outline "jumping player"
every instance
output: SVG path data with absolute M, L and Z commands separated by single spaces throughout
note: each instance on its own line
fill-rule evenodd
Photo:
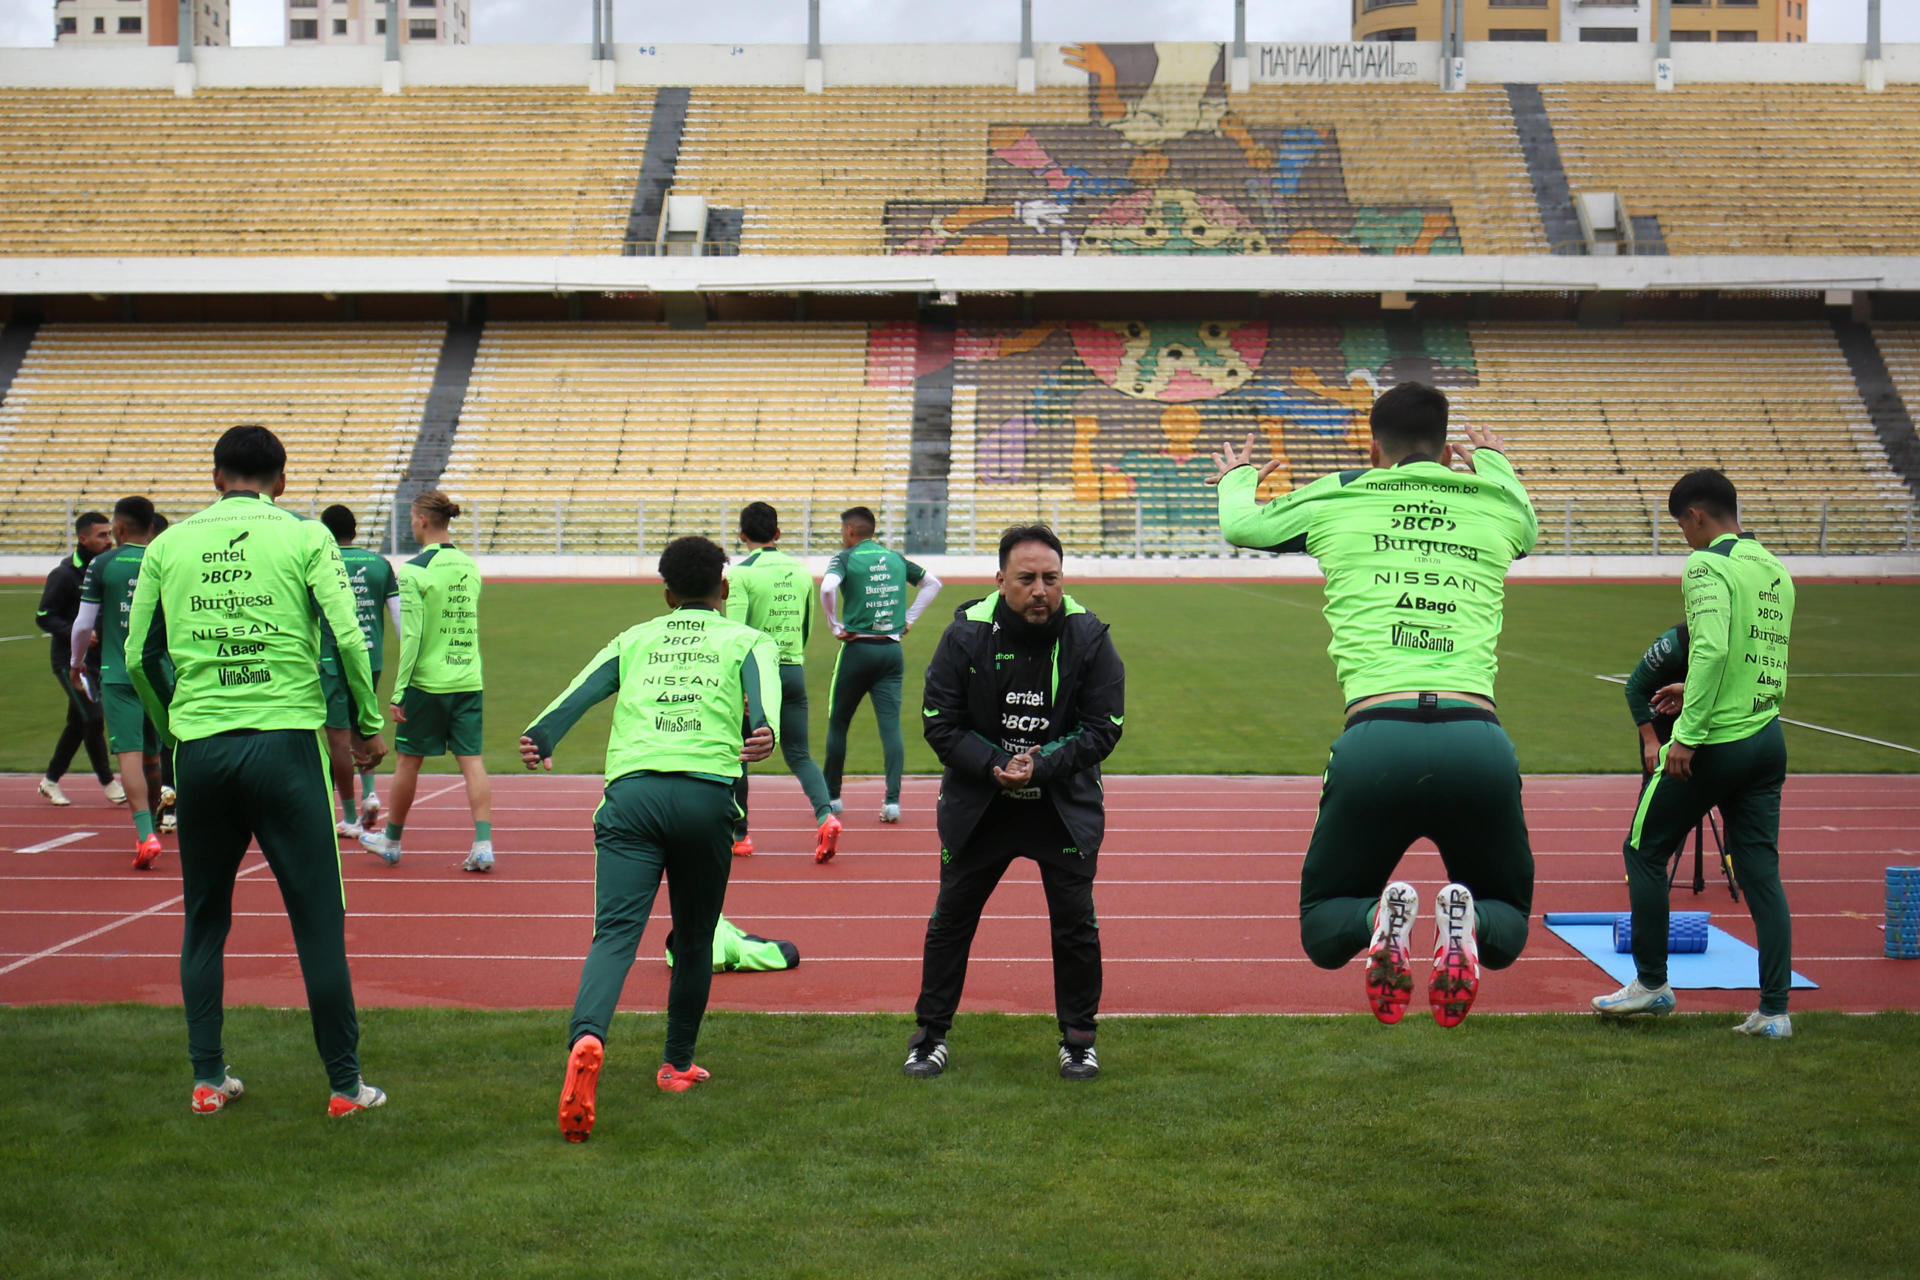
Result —
M 1537 541 L 1536 515 L 1495 434 L 1468 428 L 1466 447 L 1447 443 L 1448 400 L 1432 386 L 1404 382 L 1378 397 L 1371 409 L 1373 468 L 1336 473 L 1260 506 L 1254 492 L 1276 464 L 1256 470 L 1250 463 L 1254 437 L 1216 457 L 1221 533 L 1232 545 L 1314 555 L 1324 571 L 1330 649 L 1347 703 L 1347 728 L 1332 748 L 1301 882 L 1301 934 L 1306 953 L 1320 968 L 1338 968 L 1365 948 L 1367 997 L 1381 1022 L 1398 1023 L 1412 995 L 1411 942 L 1419 898 L 1413 884 L 1390 878 L 1409 845 L 1423 836 L 1437 844 L 1451 881 L 1436 896 L 1436 939 L 1429 993 L 1433 1014 L 1442 1027 L 1464 1020 L 1477 993 L 1480 962 L 1502 969 L 1518 958 L 1526 941 L 1534 874 L 1515 753 L 1493 709 L 1505 570 Z M 1472 470 L 1450 470 L 1453 457 Z
M 941 590 L 940 579 L 875 540 L 876 520 L 872 510 L 859 505 L 841 513 L 843 550 L 834 556 L 821 582 L 822 603 L 831 631 L 843 644 L 832 674 L 824 775 L 832 812 L 839 813 L 847 734 L 861 698 L 871 697 L 882 745 L 886 785 L 881 822 L 897 823 L 905 752 L 899 723 L 904 667 L 901 639 Z M 911 605 L 905 597 L 908 585 L 919 586 Z M 844 614 L 837 599 L 845 588 Z
M 163 851 L 156 827 L 162 795 L 158 735 L 141 704 L 129 674 L 125 646 L 128 622 L 144 554 L 152 536 L 153 504 L 143 496 L 129 496 L 115 503 L 112 526 L 115 545 L 90 560 L 81 586 L 79 611 L 71 628 L 69 669 L 76 692 L 88 696 L 79 675 L 87 669 L 86 656 L 97 631 L 100 644 L 97 695 L 103 714 L 109 750 L 116 754 L 136 832 L 134 869 L 152 869 Z
M 1623 850 L 1629 879 L 1636 978 L 1620 990 L 1591 1000 L 1596 1012 L 1607 1017 L 1669 1014 L 1677 1003 L 1667 979 L 1668 901 L 1666 862 L 1709 810 L 1718 806 L 1725 820 L 1725 847 L 1745 894 L 1758 942 L 1761 994 L 1758 1009 L 1733 1030 L 1747 1035 L 1775 1039 L 1792 1036 L 1788 1005 L 1791 976 L 1791 917 L 1779 874 L 1779 813 L 1787 755 L 1779 718 L 1786 685 L 1796 588 L 1783 565 L 1739 524 L 1736 489 L 1723 473 L 1709 469 L 1687 473 L 1670 490 L 1669 510 L 1692 550 L 1682 575 L 1688 639 L 1683 700 L 1671 739 L 1661 751 L 1658 772 L 1644 790 Z
M 595 815 L 595 911 L 593 941 L 582 970 L 570 1027 L 568 1064 L 559 1104 L 559 1127 L 568 1141 L 586 1141 L 595 1123 L 595 1090 L 611 1020 L 663 875 L 669 883 L 673 945 L 686 957 L 709 956 L 731 867 L 732 785 L 743 764 L 767 759 L 773 749 L 782 706 L 777 646 L 773 638 L 722 615 L 728 592 L 723 549 L 702 537 L 672 541 L 658 561 L 670 613 L 625 630 L 604 647 L 520 738 L 520 754 L 527 768 L 549 768 L 556 745 L 589 708 L 610 696 L 616 699 L 607 751 L 605 796 Z M 668 997 L 665 1053 L 655 1081 L 663 1091 L 682 1092 L 710 1076 L 692 1059 L 711 984 L 710 963 L 675 964 Z
M 172 528 L 144 554 L 125 639 L 132 682 L 162 737 L 178 741 L 179 829 L 185 917 L 180 970 L 197 1113 L 219 1112 L 244 1092 L 240 1081 L 229 1074 L 222 1040 L 224 955 L 237 870 L 255 837 L 275 877 L 291 924 L 320 1055 L 332 1089 L 328 1114 L 341 1116 L 385 1103 L 385 1093 L 362 1081 L 357 1053 L 358 1028 L 344 938 L 344 892 L 319 734 L 325 712 L 318 676 L 319 631 L 315 609 L 345 638 L 339 656 L 363 739 L 360 763 L 370 766 L 385 753 L 380 713 L 353 618 L 353 600 L 336 548 L 321 526 L 273 505 L 285 484 L 285 450 L 270 430 L 249 424 L 226 431 L 214 449 L 214 483 L 221 500 Z
M 804 657 L 813 613 L 813 582 L 805 564 L 776 545 L 781 535 L 776 509 L 765 502 L 753 502 L 740 512 L 740 537 L 749 554 L 730 569 L 726 615 L 772 637 L 777 645 L 782 696 L 779 735 L 782 757 L 804 791 L 817 823 L 815 862 L 826 862 L 835 855 L 843 824 L 832 810 L 824 777 L 808 752 L 808 695 L 805 680 Z M 753 850 L 747 819 L 748 775 L 743 769 L 733 791 L 740 814 L 734 825 L 733 855 L 748 856 Z
M 360 843 L 391 865 L 399 863 L 404 826 L 416 793 L 422 759 L 452 752 L 463 776 L 475 834 L 463 870 L 483 873 L 493 870 L 490 787 L 482 758 L 483 676 L 478 614 L 483 580 L 473 559 L 449 542 L 448 523 L 461 514 L 461 507 L 441 491 L 431 490 L 413 499 L 410 526 L 424 551 L 404 564 L 399 574 L 401 607 L 400 660 L 390 698 L 398 759 L 392 784 L 390 812 L 384 833 L 365 832 Z
M 398 639 L 402 634 L 402 615 L 397 575 L 386 558 L 353 544 L 357 535 L 357 521 L 352 509 L 336 503 L 323 510 L 319 518 L 336 540 L 356 599 L 356 615 L 368 649 L 373 681 L 377 689 L 384 667 L 385 612 Z M 356 836 L 376 828 L 380 810 L 373 770 L 360 771 L 360 798 L 356 811 L 350 795 L 342 795 L 343 822 L 360 829 L 341 833 Z M 330 750 L 336 761 L 351 751 L 347 725 L 336 725 L 330 695 L 328 725 Z

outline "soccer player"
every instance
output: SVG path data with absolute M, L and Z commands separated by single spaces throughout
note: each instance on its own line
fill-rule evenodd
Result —
M 463 870 L 483 873 L 493 870 L 490 785 L 482 757 L 483 676 L 478 614 L 483 580 L 473 559 L 449 542 L 449 522 L 461 514 L 460 506 L 439 490 L 430 490 L 413 499 L 410 526 L 423 551 L 400 568 L 400 660 L 391 694 L 398 760 L 391 789 L 390 810 L 384 833 L 366 832 L 360 842 L 392 866 L 401 860 L 403 828 L 413 803 L 423 758 L 452 752 L 463 776 L 475 834 Z
M 520 754 L 527 768 L 549 768 L 556 745 L 589 708 L 608 697 L 616 698 L 607 750 L 605 797 L 595 813 L 595 911 L 593 941 L 584 963 L 569 1032 L 569 1056 L 558 1112 L 560 1130 L 569 1142 L 587 1141 L 595 1121 L 595 1094 L 611 1020 L 663 875 L 669 883 L 673 946 L 685 957 L 708 958 L 729 878 L 733 783 L 743 764 L 766 759 L 773 750 L 782 699 L 775 640 L 722 614 L 728 591 L 725 551 L 708 539 L 687 536 L 670 543 L 658 561 L 670 613 L 625 630 L 605 646 L 520 738 Z M 669 991 L 665 1053 L 655 1081 L 663 1091 L 682 1092 L 710 1076 L 692 1060 L 710 989 L 712 966 L 699 961 L 674 965 Z
M 1791 917 L 1778 870 L 1779 805 L 1786 772 L 1786 751 L 1779 718 L 1787 681 L 1795 587 L 1783 565 L 1739 524 L 1736 489 L 1723 473 L 1710 469 L 1688 472 L 1670 490 L 1669 511 L 1692 550 L 1682 575 L 1688 642 L 1684 695 L 1671 739 L 1661 752 L 1658 773 L 1644 790 L 1624 847 L 1632 912 L 1632 944 L 1637 976 L 1625 988 L 1592 1000 L 1595 1011 L 1607 1017 L 1666 1014 L 1677 1005 L 1667 978 L 1668 907 L 1667 861 L 1708 810 L 1718 806 L 1725 820 L 1725 848 L 1745 893 L 1757 936 L 1761 989 L 1759 1008 L 1733 1030 L 1761 1038 L 1786 1038 L 1792 1034 L 1788 1005 L 1791 976 Z
M 388 561 L 376 553 L 354 545 L 358 522 L 352 509 L 337 503 L 321 511 L 320 520 L 334 536 L 356 597 L 356 614 L 369 654 L 373 682 L 377 688 L 383 671 L 385 627 L 382 615 L 383 608 L 398 639 L 402 634 L 402 616 L 397 575 Z M 341 834 L 356 837 L 375 828 L 380 808 L 373 769 L 360 771 L 360 800 L 356 811 L 350 789 L 342 795 Z M 330 754 L 337 768 L 350 757 L 350 727 L 337 712 L 334 689 L 329 689 L 328 731 Z
M 1049 527 L 1037 524 L 1008 529 L 999 543 L 998 593 L 962 606 L 943 634 L 926 674 L 922 724 L 925 738 L 944 764 L 938 813 L 941 861 L 939 892 L 925 938 L 922 981 L 905 1074 L 936 1077 L 948 1063 L 946 1036 L 959 1006 L 970 948 L 984 905 L 1015 857 L 1029 857 L 1039 866 L 1050 923 L 1061 1077 L 1090 1080 L 1100 1072 L 1094 1042 L 1102 982 L 1101 951 L 1092 891 L 1105 821 L 1100 766 L 1121 738 L 1124 713 L 1124 668 L 1103 622 L 1063 592 L 1062 545 Z
M 255 424 L 228 429 L 215 447 L 213 480 L 221 500 L 173 526 L 143 557 L 125 641 L 133 684 L 162 738 L 177 742 L 179 845 L 184 895 L 181 977 L 194 1079 L 192 1110 L 217 1113 L 243 1094 L 241 1082 L 229 1074 L 222 1040 L 224 961 L 236 872 L 256 837 L 285 904 L 305 985 L 316 1044 L 332 1088 L 328 1114 L 342 1116 L 385 1103 L 385 1094 L 360 1078 L 358 1028 L 344 938 L 344 893 L 320 732 L 326 712 L 318 678 L 319 612 L 343 638 L 340 660 L 362 734 L 361 764 L 375 763 L 385 751 L 380 714 L 339 553 L 321 525 L 274 506 L 285 485 L 285 450 L 273 433 Z
M 871 697 L 882 745 L 886 786 L 880 821 L 897 823 L 905 752 L 899 723 L 904 667 L 901 639 L 941 590 L 939 578 L 873 539 L 877 522 L 871 509 L 859 505 L 841 513 L 843 550 L 834 556 L 822 580 L 822 605 L 832 633 L 843 645 L 832 674 L 824 774 L 831 810 L 839 814 L 847 732 L 862 697 Z M 908 585 L 919 587 L 910 605 L 905 597 Z M 844 587 L 844 613 L 838 601 Z
M 774 638 L 778 651 L 782 696 L 779 735 L 782 756 L 811 804 L 817 826 L 815 860 L 822 863 L 835 856 L 843 825 L 832 809 L 824 777 L 808 753 L 808 700 L 803 659 L 811 628 L 814 583 L 804 563 L 775 545 L 781 536 L 775 507 L 756 501 L 741 510 L 739 535 L 749 554 L 730 569 L 726 615 Z M 748 777 L 743 769 L 733 789 L 740 814 L 733 827 L 733 855 L 746 856 L 753 852 L 747 821 Z
M 1390 879 L 1409 845 L 1424 836 L 1437 844 L 1450 880 L 1435 897 L 1436 938 L 1428 998 L 1437 1023 L 1450 1028 L 1465 1019 L 1478 991 L 1480 963 L 1499 970 L 1517 959 L 1526 943 L 1534 874 L 1515 752 L 1495 713 L 1493 695 L 1506 569 L 1538 538 L 1535 512 L 1496 435 L 1469 427 L 1466 446 L 1447 443 L 1448 401 L 1436 388 L 1408 381 L 1382 394 L 1371 407 L 1371 467 L 1328 475 L 1262 506 L 1254 493 L 1276 464 L 1256 470 L 1250 463 L 1254 437 L 1216 457 L 1221 533 L 1232 545 L 1314 555 L 1325 574 L 1329 649 L 1346 699 L 1347 727 L 1331 748 L 1318 814 L 1302 870 L 1300 929 L 1307 956 L 1322 968 L 1339 968 L 1364 948 L 1366 992 L 1376 1017 L 1389 1025 L 1403 1018 L 1414 986 L 1410 957 L 1419 894 L 1410 882 Z
M 177 830 L 176 793 L 174 782 L 174 748 L 163 740 L 160 745 L 160 774 L 161 784 L 158 803 L 158 829 L 161 834 L 172 834 Z M 156 511 L 152 517 L 151 538 L 157 538 L 170 526 L 170 520 L 164 513 Z
M 102 709 L 109 748 L 117 757 L 136 832 L 133 868 L 143 871 L 153 867 L 163 851 L 156 827 L 161 788 L 158 736 L 134 689 L 125 656 L 126 629 L 146 547 L 152 538 L 153 505 L 145 496 L 129 496 L 116 503 L 111 524 L 115 545 L 90 560 L 81 586 L 79 610 L 71 629 L 69 672 L 76 693 L 90 697 L 83 683 L 88 649 L 98 640 L 100 653 L 94 694 Z
M 103 714 L 97 697 L 77 692 L 69 674 L 72 624 L 79 610 L 79 593 L 89 561 L 112 545 L 109 518 L 96 511 L 88 511 L 75 519 L 75 551 L 48 574 L 36 617 L 37 625 L 51 636 L 50 657 L 52 670 L 62 689 L 67 708 L 65 725 L 37 791 L 56 807 L 71 804 L 59 786 L 77 749 L 84 743 L 94 771 L 111 803 L 126 803 L 126 793 L 112 771 L 103 730 Z M 100 673 L 97 647 L 89 650 L 86 674 L 97 696 Z

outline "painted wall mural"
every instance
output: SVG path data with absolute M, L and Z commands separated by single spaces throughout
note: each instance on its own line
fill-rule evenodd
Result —
M 1459 231 L 1449 205 L 1356 206 L 1348 197 L 1340 142 L 1332 125 L 1278 127 L 1249 124 L 1236 113 L 1227 95 L 1225 46 L 1193 43 L 1064 45 L 1064 62 L 1089 74 L 1089 122 L 1083 125 L 997 124 L 988 129 L 984 200 L 977 202 L 890 201 L 885 215 L 888 251 L 898 254 L 1057 255 L 1102 254 L 1460 254 Z

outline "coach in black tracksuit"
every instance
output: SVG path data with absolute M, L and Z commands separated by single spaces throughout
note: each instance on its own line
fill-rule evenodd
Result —
M 68 803 L 58 787 L 76 751 L 83 743 L 96 776 L 110 790 L 115 781 L 107 748 L 100 700 L 99 642 L 97 636 L 87 655 L 87 674 L 92 683 L 93 698 L 86 697 L 72 687 L 69 677 L 71 628 L 80 610 L 80 590 L 87 566 L 94 557 L 112 546 L 109 520 L 104 514 L 89 510 L 75 521 L 75 550 L 48 574 L 36 617 L 36 625 L 50 635 L 52 673 L 61 686 L 67 707 L 66 723 L 40 785 L 40 794 L 59 804 Z
M 1038 862 L 1049 912 L 1062 1077 L 1088 1080 L 1099 1071 L 1093 1048 L 1101 987 L 1101 956 L 1092 889 L 1105 822 L 1099 767 L 1122 737 L 1125 671 L 1104 623 L 1062 592 L 1061 543 L 1045 524 L 1009 529 L 1000 543 L 999 593 L 959 608 L 925 674 L 923 733 L 945 766 L 936 818 L 943 854 L 939 894 L 926 937 L 916 1030 L 905 1070 L 909 1075 L 936 1076 L 946 1065 L 945 1037 L 959 1004 L 970 947 L 985 903 L 1015 857 L 1029 857 Z

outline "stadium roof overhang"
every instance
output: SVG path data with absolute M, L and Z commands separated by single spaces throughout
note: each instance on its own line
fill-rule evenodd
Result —
M 1920 291 L 1920 256 L 1695 256 L 1597 257 L 1530 255 L 1424 256 L 1043 257 L 757 256 L 684 258 L 553 256 L 279 257 L 0 257 L 0 295 L 421 294 L 472 293 L 724 292 L 954 294 L 1256 292 L 1313 294 L 1817 290 Z

